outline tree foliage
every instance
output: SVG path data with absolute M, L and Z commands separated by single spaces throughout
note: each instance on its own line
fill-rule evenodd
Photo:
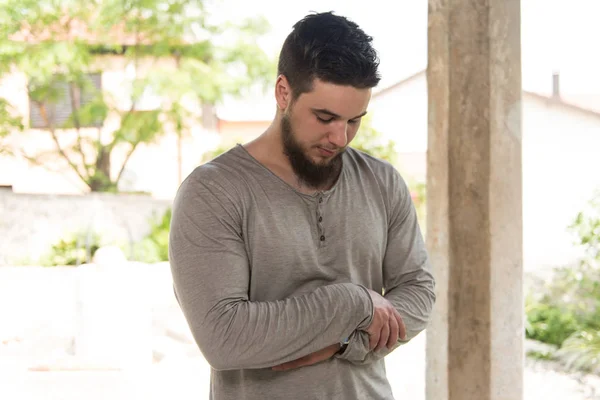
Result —
M 269 29 L 264 20 L 250 20 L 237 24 L 216 21 L 206 6 L 207 0 L 99 0 L 88 2 L 61 0 L 4 0 L 0 6 L 0 78 L 5 82 L 24 76 L 27 83 L 21 88 L 28 94 L 30 110 L 20 107 L 11 100 L 13 93 L 0 93 L 0 151 L 24 158 L 35 164 L 46 165 L 58 157 L 93 191 L 116 191 L 130 156 L 142 145 L 152 143 L 168 130 L 181 137 L 200 124 L 201 104 L 215 104 L 225 95 L 240 94 L 244 89 L 268 80 L 274 71 L 274 62 L 257 46 L 257 39 Z M 32 128 L 30 115 L 33 109 L 38 110 L 38 131 L 50 140 L 52 147 L 42 152 L 32 153 L 31 149 L 15 146 L 13 136 L 25 134 Z M 96 85 L 91 77 L 92 73 L 121 74 L 123 78 L 120 84 L 110 88 Z M 68 117 L 59 119 L 57 105 L 67 103 Z
M 370 118 L 364 116 L 360 129 L 350 146 L 356 149 L 364 152 L 372 156 L 386 161 L 396 166 L 398 153 L 394 142 L 386 138 L 372 126 L 372 122 Z
M 569 228 L 577 237 L 576 243 L 584 252 L 579 262 L 555 269 L 551 279 L 546 282 L 542 288 L 536 286 L 526 298 L 526 333 L 529 338 L 558 346 L 559 349 L 554 356 L 572 368 L 600 373 L 600 309 L 600 192 L 598 192 L 583 210 L 578 214 Z

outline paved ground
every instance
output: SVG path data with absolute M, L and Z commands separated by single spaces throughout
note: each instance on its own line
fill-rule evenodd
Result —
M 0 398 L 8 400 L 130 400 L 134 399 L 153 400 L 172 398 L 180 400 L 207 400 L 209 367 L 199 355 L 191 355 L 166 358 L 146 369 L 139 369 L 134 372 L 104 371 L 46 371 L 42 372 L 28 371 L 8 365 L 4 362 L 0 363 Z M 525 400 L 600 400 L 600 377 L 579 377 L 562 373 L 546 363 L 528 361 L 525 373 Z M 411 344 L 398 350 L 387 359 L 388 375 L 397 399 L 424 400 L 425 371 L 424 366 L 424 337 L 419 337 Z
M 173 297 L 166 269 L 149 273 L 145 281 L 152 294 L 152 328 L 143 332 L 149 332 L 154 362 L 145 368 L 136 368 L 132 372 L 80 370 L 89 367 L 74 355 L 73 332 L 77 330 L 77 312 L 73 305 L 76 298 L 73 293 L 73 278 L 68 271 L 54 271 L 49 274 L 35 272 L 32 277 L 20 269 L 0 274 L 0 400 L 155 400 L 171 398 L 179 400 L 208 400 L 209 368 L 193 342 Z M 525 400 L 600 400 L 600 377 L 566 374 L 551 363 L 528 361 L 525 370 Z M 409 344 L 398 349 L 386 359 L 388 375 L 397 400 L 425 400 L 425 336 L 421 335 Z M 126 321 L 107 325 L 117 331 L 117 344 L 114 338 L 105 341 L 107 351 L 118 345 L 130 346 L 132 338 L 127 335 Z M 101 308 L 94 311 L 105 315 L 109 303 L 101 303 Z M 107 292 L 107 298 L 115 297 L 114 289 Z

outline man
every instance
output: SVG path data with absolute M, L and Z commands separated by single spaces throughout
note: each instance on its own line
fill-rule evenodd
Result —
M 411 339 L 426 327 L 434 301 L 434 281 L 409 190 L 397 171 L 389 164 L 347 147 L 356 134 L 362 117 L 366 114 L 372 89 L 379 81 L 377 56 L 370 39 L 355 23 L 331 13 L 309 15 L 297 23 L 282 47 L 275 90 L 277 112 L 272 124 L 257 140 L 236 147 L 195 170 L 182 184 L 174 202 L 170 241 L 170 258 L 176 295 L 199 348 L 211 366 L 211 398 L 215 400 L 272 399 L 393 399 L 382 359 L 400 344 Z

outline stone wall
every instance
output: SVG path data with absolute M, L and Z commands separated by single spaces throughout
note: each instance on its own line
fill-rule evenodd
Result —
M 58 240 L 78 234 L 85 238 L 94 233 L 99 234 L 104 244 L 129 247 L 143 238 L 149 231 L 149 222 L 152 218 L 161 216 L 170 205 L 172 201 L 155 199 L 149 196 L 137 195 L 98 194 L 78 195 L 53 195 L 13 193 L 9 190 L 0 190 L 0 265 L 9 265 L 36 264 L 50 249 L 52 244 Z M 82 247 L 85 247 L 85 239 L 82 239 Z

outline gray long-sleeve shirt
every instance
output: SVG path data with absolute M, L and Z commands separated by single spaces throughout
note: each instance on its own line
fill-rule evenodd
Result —
M 405 182 L 391 165 L 350 148 L 343 154 L 343 169 L 337 182 L 330 190 L 311 195 L 300 194 L 252 157 L 243 147 L 239 145 L 214 160 L 197 168 L 182 184 L 174 201 L 169 250 L 175 293 L 199 348 L 211 366 L 211 400 L 308 399 L 393 399 L 382 358 L 390 351 L 369 352 L 366 329 L 371 322 L 373 307 L 367 288 L 384 294 L 400 313 L 406 325 L 409 340 L 426 327 L 434 301 L 434 280 L 430 272 L 427 255 L 410 194 Z M 345 352 L 319 364 L 284 372 L 273 371 L 270 367 L 296 359 L 339 342 L 349 336 L 350 342 Z

